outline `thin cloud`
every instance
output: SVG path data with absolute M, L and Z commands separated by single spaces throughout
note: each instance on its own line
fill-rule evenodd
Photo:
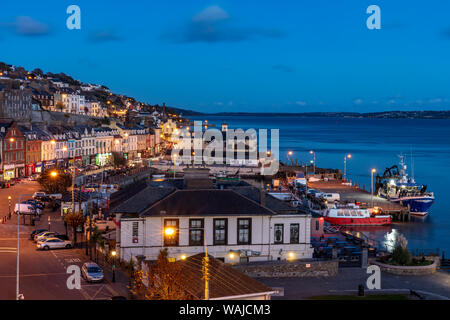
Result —
M 0 23 L 0 27 L 7 29 L 18 35 L 23 36 L 35 37 L 40 36 L 45 36 L 50 34 L 50 27 L 46 24 L 42 22 L 36 20 L 28 16 L 17 16 L 14 22 Z
M 275 65 L 274 64 L 273 69 L 284 72 L 288 72 L 288 73 L 296 71 L 294 70 L 296 69 L 292 67 L 287 65 L 281 64 L 277 64 L 279 65 Z
M 101 30 L 103 31 L 98 31 L 94 33 L 93 33 L 89 36 L 88 40 L 93 43 L 97 43 L 112 42 L 120 41 L 123 39 L 113 30 Z
M 160 38 L 175 43 L 189 43 L 202 42 L 207 43 L 230 42 L 240 42 L 260 38 L 280 38 L 285 35 L 282 31 L 274 29 L 258 27 L 244 27 L 235 25 L 235 20 L 232 20 L 227 12 L 218 6 L 209 6 L 194 16 L 189 21 L 179 28 L 162 34 Z

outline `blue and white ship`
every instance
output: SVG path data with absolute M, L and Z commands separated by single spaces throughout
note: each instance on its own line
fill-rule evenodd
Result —
M 376 187 L 376 193 L 380 196 L 409 208 L 411 214 L 416 215 L 423 216 L 427 215 L 429 209 L 435 200 L 433 192 L 427 192 L 427 186 L 418 184 L 415 181 L 413 177 L 408 177 L 407 168 L 404 160 L 404 156 L 400 154 L 400 171 L 397 165 L 386 169 L 382 177 L 377 176 Z

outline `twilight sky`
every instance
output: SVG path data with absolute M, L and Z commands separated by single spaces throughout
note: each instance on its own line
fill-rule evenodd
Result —
M 0 61 L 23 66 L 28 69 L 39 67 L 45 72 L 64 72 L 82 81 L 108 85 L 114 92 L 126 94 L 153 104 L 164 102 L 172 106 L 207 112 L 241 111 L 262 112 L 356 111 L 365 112 L 391 110 L 450 110 L 450 0 L 409 1 L 353 0 L 275 1 L 253 0 L 205 1 L 201 0 L 127 1 L 95 0 L 45 0 L 1 0 L 0 21 Z M 81 30 L 67 30 L 66 25 L 66 9 L 71 3 L 81 7 Z M 371 3 L 381 7 L 381 30 L 369 30 L 366 26 L 366 9 Z

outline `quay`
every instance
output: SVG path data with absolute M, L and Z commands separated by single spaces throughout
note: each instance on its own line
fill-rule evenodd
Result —
M 343 184 L 341 180 L 329 180 L 327 181 L 322 181 L 308 182 L 308 187 L 312 188 L 324 193 L 338 193 L 340 196 L 341 202 L 352 203 L 359 202 L 362 207 L 372 207 L 372 198 L 371 193 L 357 186 L 351 185 Z M 410 213 L 408 208 L 396 203 L 394 203 L 386 199 L 378 197 L 374 195 L 373 198 L 373 206 L 381 208 L 383 212 L 391 215 L 394 221 L 410 221 Z

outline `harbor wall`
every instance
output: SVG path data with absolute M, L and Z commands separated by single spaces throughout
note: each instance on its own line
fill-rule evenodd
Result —
M 268 278 L 277 277 L 327 277 L 336 276 L 338 273 L 338 260 L 310 261 L 300 261 L 280 262 L 281 261 L 258 262 L 232 266 L 236 269 L 252 277 Z

